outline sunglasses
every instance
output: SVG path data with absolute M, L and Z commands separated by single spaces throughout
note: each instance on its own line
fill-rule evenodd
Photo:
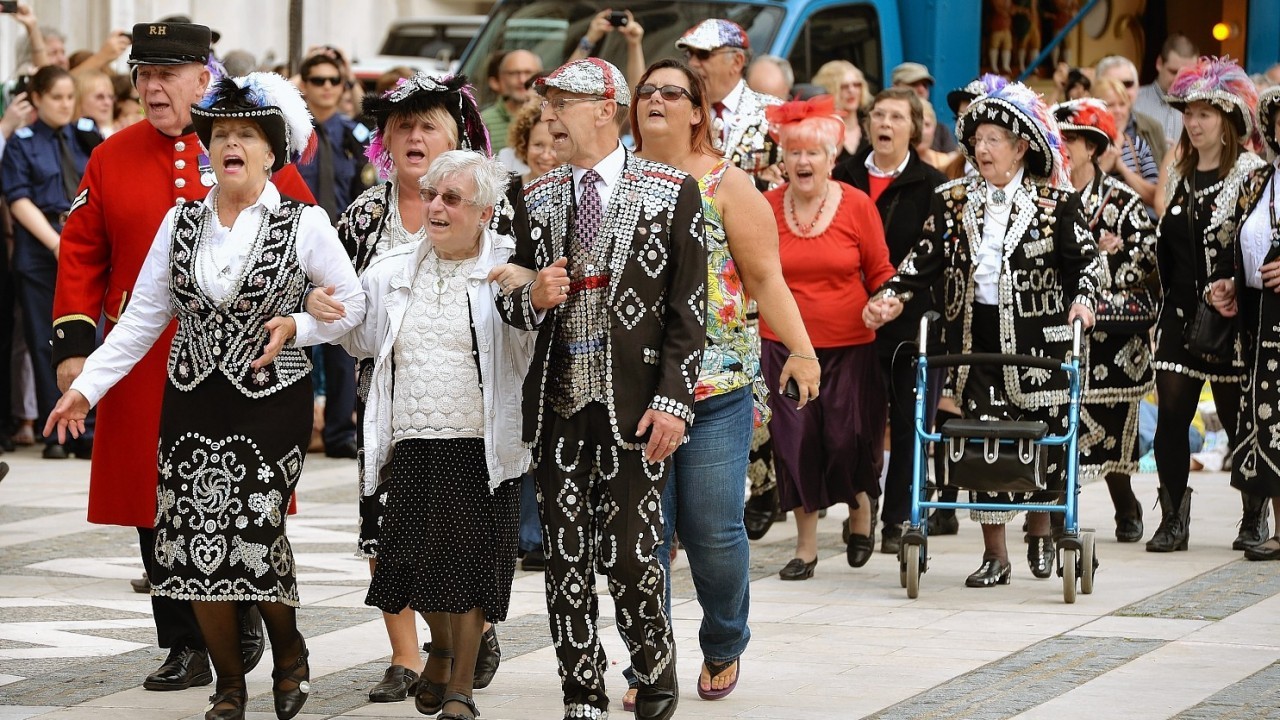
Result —
M 1137 80 L 1127 79 L 1120 81 L 1123 86 L 1127 89 L 1129 89 L 1137 85 Z
M 703 62 L 707 61 L 713 56 L 721 53 L 738 51 L 738 48 L 725 47 L 714 50 L 708 50 L 689 48 L 685 49 L 685 53 L 686 59 L 696 59 Z
M 637 97 L 641 99 L 648 99 L 655 93 L 659 93 L 664 100 L 668 102 L 676 102 L 682 97 L 688 97 L 691 103 L 695 100 L 689 91 L 682 87 L 673 85 L 667 85 L 659 87 L 652 84 L 645 84 L 637 87 L 636 92 Z
M 454 192 L 450 191 L 441 193 L 436 189 L 432 187 L 426 187 L 421 189 L 420 194 L 423 200 L 429 204 L 439 197 L 446 206 L 450 208 L 457 208 L 464 204 L 473 205 L 480 205 L 481 203 L 465 198 Z
M 336 87 L 342 84 L 344 80 L 340 77 L 313 76 L 306 78 L 306 82 L 311 85 L 317 87 L 322 87 L 326 84 Z

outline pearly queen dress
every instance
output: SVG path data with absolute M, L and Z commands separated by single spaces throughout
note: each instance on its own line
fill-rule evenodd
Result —
M 292 549 L 285 534 L 286 511 L 299 478 L 311 430 L 310 364 L 300 347 L 339 338 L 364 318 L 363 292 L 324 211 L 285 198 L 268 182 L 256 203 L 241 212 L 231 229 L 217 222 L 216 188 L 204 201 L 176 207 L 167 214 L 145 262 L 126 312 L 72 386 L 94 404 L 136 363 L 175 317 L 179 325 L 169 355 L 158 452 L 159 476 L 155 530 L 156 573 L 151 577 L 152 593 L 177 599 L 263 601 L 299 605 Z M 333 286 L 347 310 L 346 318 L 324 325 L 297 311 L 306 284 Z M 266 320 L 287 315 L 294 317 L 298 334 L 270 364 L 256 370 L 251 365 L 267 344 Z

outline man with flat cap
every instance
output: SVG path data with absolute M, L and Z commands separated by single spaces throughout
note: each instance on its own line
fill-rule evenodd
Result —
M 539 507 L 546 540 L 546 590 L 550 624 L 562 682 L 565 718 L 604 718 L 609 714 L 604 678 L 608 666 L 598 633 L 595 573 L 607 575 L 618 624 L 639 684 L 635 716 L 644 720 L 665 720 L 674 714 L 678 699 L 674 641 L 665 603 L 667 578 L 656 552 L 663 538 L 661 497 L 668 475 L 668 459 L 684 439 L 693 414 L 694 392 L 704 343 L 707 258 L 697 180 L 674 168 L 636 157 L 618 142 L 630 97 L 627 82 L 619 68 L 595 57 L 567 63 L 537 83 L 543 114 L 564 163 L 527 186 L 516 209 L 517 263 L 538 272 L 535 280 L 519 288 L 513 283 L 498 301 L 498 311 L 510 325 L 538 332 L 534 356 L 524 387 L 524 439 L 534 448 Z
M 109 333 L 129 302 L 134 283 L 168 208 L 204 197 L 215 176 L 191 123 L 190 106 L 201 99 L 209 82 L 210 29 L 190 23 L 143 23 L 135 25 L 130 63 L 147 118 L 111 136 L 92 153 L 62 233 L 54 305 L 53 356 L 63 392 L 79 374 L 94 345 L 98 319 L 105 317 L 104 332 Z M 93 523 L 137 527 L 144 567 L 153 566 L 159 425 L 169 349 L 173 327 L 100 403 L 90 481 L 88 520 Z M 206 648 L 188 601 L 151 597 L 159 645 L 171 651 L 163 665 L 144 680 L 148 690 L 179 690 L 212 682 Z M 242 624 L 246 668 L 255 665 L 263 651 L 261 621 L 255 610 Z M 286 167 L 272 179 L 284 194 L 310 203 L 313 199 L 295 168 Z

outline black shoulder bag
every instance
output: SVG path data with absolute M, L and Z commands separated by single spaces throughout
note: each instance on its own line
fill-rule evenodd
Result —
M 1235 319 L 1223 316 L 1210 303 L 1206 297 L 1209 285 L 1207 276 L 1202 277 L 1200 265 L 1196 262 L 1196 274 L 1205 290 L 1197 297 L 1194 315 L 1184 328 L 1183 341 L 1188 352 L 1206 362 L 1214 364 L 1230 363 L 1234 358 L 1234 349 L 1236 333 Z M 1198 239 L 1195 230 L 1195 194 L 1194 175 L 1188 178 L 1189 190 L 1187 211 L 1190 240 L 1194 243 Z

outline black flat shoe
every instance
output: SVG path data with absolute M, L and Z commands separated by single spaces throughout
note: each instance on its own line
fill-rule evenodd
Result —
M 496 626 L 492 626 L 482 634 L 473 677 L 473 689 L 485 689 L 493 680 L 501 661 L 501 650 L 496 633 Z
M 1247 560 L 1254 561 L 1271 561 L 1280 560 L 1280 537 L 1274 537 L 1259 545 L 1255 546 L 1245 550 L 1244 555 Z
M 763 538 L 778 517 L 778 495 L 776 487 L 760 495 L 749 498 L 746 502 L 744 510 L 744 523 L 748 537 L 751 541 Z
M 1028 548 L 1027 557 L 1032 574 L 1037 578 L 1049 578 L 1053 573 L 1056 556 L 1056 550 L 1051 536 L 1030 536 L 1027 541 Z
M 195 686 L 205 686 L 213 683 L 213 676 L 206 651 L 187 648 L 176 648 L 171 650 L 165 662 L 154 672 L 147 677 L 143 684 L 145 689 L 153 691 L 169 691 L 182 690 Z
M 954 535 L 958 534 L 959 522 L 954 513 L 941 514 L 941 511 L 934 511 L 928 518 L 927 522 L 928 528 L 928 535 L 933 536 Z
M 309 654 L 304 642 L 298 656 L 291 664 L 283 668 L 274 668 L 272 674 L 273 684 L 272 691 L 276 715 L 279 720 L 289 720 L 298 714 L 306 702 L 310 690 L 309 677 L 310 670 L 308 660 Z M 281 689 L 281 683 L 291 684 L 293 688 Z
M 867 564 L 874 551 L 875 545 L 874 536 L 851 533 L 847 542 L 846 552 L 848 564 L 854 568 L 860 568 Z
M 978 570 L 968 576 L 965 583 L 967 587 L 978 588 L 983 588 L 1009 584 L 1011 580 L 1011 564 L 1001 564 L 997 559 L 984 559 Z
M 1141 508 L 1138 508 L 1138 513 L 1136 516 L 1116 517 L 1116 524 L 1115 535 L 1117 542 L 1126 543 L 1135 543 L 1141 541 L 1144 531 L 1144 527 L 1141 514 Z
M 448 712 L 443 712 L 439 715 L 438 720 L 474 720 L 479 716 L 479 712 L 474 702 L 473 698 L 454 692 L 447 695 L 444 699 L 444 705 L 452 702 L 456 702 L 465 706 L 470 713 L 470 716 L 452 711 Z
M 668 720 L 673 717 L 678 704 L 679 696 L 678 686 L 673 678 L 671 688 L 664 688 L 641 685 L 638 690 L 636 699 L 635 718 L 639 720 Z
M 209 703 L 204 716 L 205 720 L 245 720 L 245 706 L 247 702 L 247 690 L 243 688 L 233 688 L 224 691 L 220 691 L 210 696 Z
M 813 576 L 817 563 L 817 559 L 807 563 L 798 558 L 794 558 L 778 573 L 781 580 L 788 581 L 807 580 Z
M 258 665 L 263 655 L 266 644 L 265 632 L 262 618 L 256 604 L 251 604 L 241 618 L 241 635 L 240 642 L 244 673 L 249 673 Z
M 425 667 L 418 683 L 415 694 L 415 707 L 419 713 L 426 715 L 433 715 L 439 712 L 444 704 L 449 677 L 443 682 L 437 683 L 427 679 Z M 433 647 L 429 643 L 423 647 L 426 647 L 430 658 L 449 659 L 450 675 L 452 671 L 453 657 L 453 650 L 440 650 Z
M 901 524 L 888 524 L 881 530 L 880 551 L 883 554 L 897 555 L 901 547 L 902 534 L 903 532 Z
M 403 666 L 393 664 L 385 671 L 383 680 L 369 690 L 369 701 L 376 703 L 387 703 L 404 701 L 415 688 L 419 678 L 419 674 Z

